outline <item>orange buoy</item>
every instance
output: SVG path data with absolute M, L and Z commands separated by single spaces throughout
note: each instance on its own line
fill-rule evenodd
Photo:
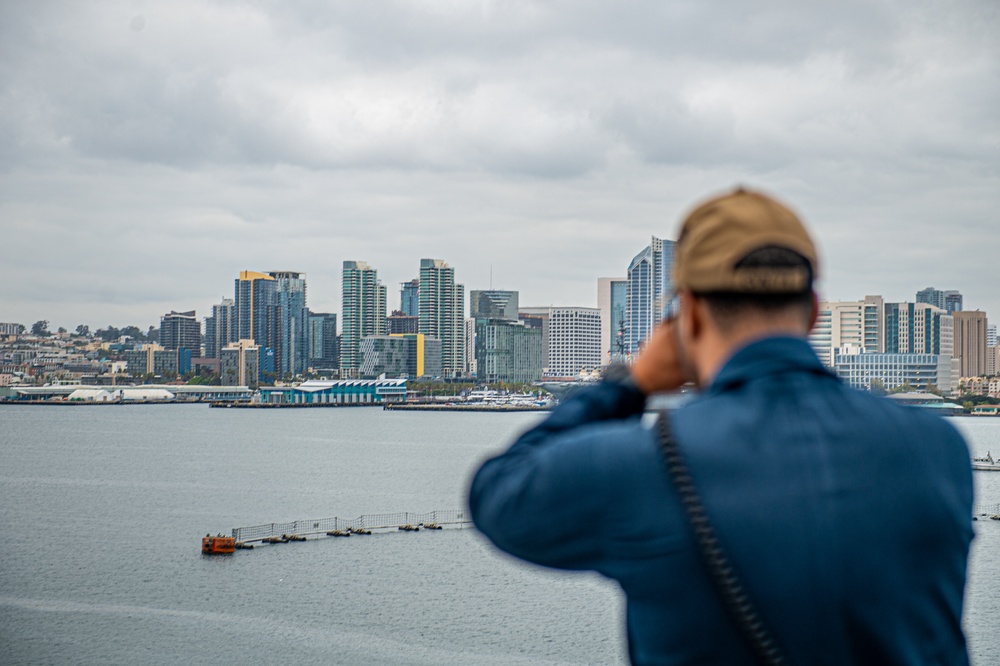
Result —
M 207 534 L 202 540 L 202 553 L 211 555 L 218 554 L 233 554 L 236 548 L 236 541 L 234 537 L 221 535 L 213 536 Z

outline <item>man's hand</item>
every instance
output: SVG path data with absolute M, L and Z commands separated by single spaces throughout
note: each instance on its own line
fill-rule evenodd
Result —
M 638 388 L 647 396 L 653 393 L 676 390 L 687 381 L 681 365 L 677 343 L 676 320 L 659 324 L 650 337 L 631 368 L 632 376 Z

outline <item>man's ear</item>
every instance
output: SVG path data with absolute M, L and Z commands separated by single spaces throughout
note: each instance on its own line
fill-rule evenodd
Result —
M 808 324 L 807 333 L 812 331 L 818 319 L 819 309 L 818 294 L 814 291 L 812 293 L 812 299 L 811 310 Z
M 696 341 L 703 331 L 704 324 L 703 315 L 700 311 L 704 304 L 703 302 L 696 298 L 690 290 L 683 290 L 681 293 L 681 304 L 679 320 L 679 332 L 687 346 Z

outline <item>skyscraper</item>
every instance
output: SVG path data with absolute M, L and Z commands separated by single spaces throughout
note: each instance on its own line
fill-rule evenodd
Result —
M 626 329 L 627 337 L 626 354 L 635 353 L 663 315 L 663 311 L 667 298 L 672 291 L 671 276 L 675 242 L 665 241 L 654 236 L 648 246 L 635 256 L 629 266 L 627 276 L 628 283 L 626 294 Z
M 455 282 L 454 269 L 442 260 L 425 258 L 420 261 L 419 294 L 419 333 L 437 338 L 442 343 L 442 372 L 445 378 L 463 374 L 466 364 L 465 352 L 464 295 L 464 286 Z
M 954 318 L 942 309 L 926 303 L 903 303 L 885 303 L 885 353 L 905 354 L 910 353 L 943 355 L 950 358 L 955 354 Z
M 337 335 L 337 315 L 332 313 L 317 313 L 309 311 L 308 316 L 309 324 L 308 347 L 309 366 L 318 370 L 329 370 L 338 369 L 340 365 L 340 358 L 339 341 Z
M 817 321 L 809 335 L 809 341 L 820 360 L 827 366 L 832 366 L 836 355 L 841 348 L 849 345 L 864 352 L 875 353 L 884 351 L 884 304 L 881 296 L 866 296 L 864 301 L 832 302 L 819 302 Z
M 235 324 L 237 341 L 250 340 L 260 348 L 260 371 L 265 381 L 274 379 L 273 375 L 281 373 L 277 359 L 282 358 L 283 352 L 280 332 L 281 326 L 281 309 L 279 304 L 278 287 L 275 278 L 268 274 L 252 271 L 242 271 L 235 281 Z
M 987 374 L 986 353 L 988 323 L 986 313 L 979 311 L 960 311 L 953 314 L 955 324 L 954 329 L 955 349 L 954 354 L 961 359 L 960 368 L 961 377 L 975 377 Z
M 929 304 L 951 313 L 963 310 L 963 298 L 961 292 L 954 290 L 939 290 L 933 287 L 928 287 L 916 293 L 916 302 Z
M 601 366 L 601 335 L 600 312 L 598 308 L 549 306 L 537 308 L 533 307 L 521 308 L 520 317 L 527 327 L 541 328 L 543 375 L 551 377 L 576 377 L 582 372 L 590 373 Z
M 606 278 L 598 278 L 598 306 L 601 318 L 601 364 L 606 365 L 624 356 L 627 341 L 626 334 L 625 319 L 628 282 L 626 278 Z
M 196 319 L 195 310 L 184 312 L 173 311 L 161 317 L 159 337 L 159 343 L 164 349 L 171 350 L 187 349 L 193 358 L 201 358 L 201 345 L 202 339 L 200 322 Z
M 363 361 L 360 345 L 362 337 L 376 335 L 384 335 L 386 331 L 386 288 L 378 279 L 377 270 L 363 261 L 344 261 L 342 272 L 342 304 L 341 371 L 343 376 L 357 376 Z
M 533 382 L 541 379 L 543 367 L 543 354 L 541 329 L 537 327 L 528 327 L 522 322 L 501 318 L 476 318 L 475 352 L 477 373 L 477 379 L 481 382 Z
M 400 311 L 406 316 L 415 317 L 419 317 L 419 278 L 400 283 Z
M 272 271 L 268 273 L 275 283 L 275 297 L 278 308 L 278 334 L 280 342 L 276 349 L 276 366 L 280 376 L 301 374 L 308 366 L 308 320 L 306 302 L 306 274 L 292 271 Z
M 514 321 L 518 320 L 518 305 L 519 295 L 517 291 L 501 290 L 470 290 L 470 309 L 469 316 L 473 318 L 484 318 L 505 319 Z
M 220 304 L 212 306 L 212 315 L 205 318 L 204 333 L 203 341 L 205 350 L 205 357 L 210 358 L 218 358 L 222 349 L 232 342 L 236 342 L 236 326 L 234 316 L 234 299 L 224 298 Z

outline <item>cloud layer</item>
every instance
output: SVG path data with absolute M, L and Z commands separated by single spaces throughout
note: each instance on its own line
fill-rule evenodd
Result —
M 770 189 L 794 204 L 815 229 L 825 253 L 824 292 L 841 300 L 875 292 L 900 301 L 929 285 L 963 290 L 967 305 L 1000 314 L 994 255 L 999 234 L 1000 85 L 1000 10 L 993 1 L 845 3 L 822 8 L 792 2 L 746 3 L 441 2 L 320 3 L 217 2 L 5 3 L 0 9 L 0 223 L 7 285 L 0 292 L 0 321 L 50 319 L 57 325 L 154 324 L 167 309 L 207 309 L 232 290 L 232 279 L 243 269 L 306 271 L 312 309 L 339 311 L 339 269 L 343 259 L 367 259 L 390 285 L 415 276 L 420 257 L 444 258 L 469 289 L 496 286 L 521 290 L 522 304 L 593 304 L 598 276 L 621 274 L 651 234 L 670 237 L 681 214 L 702 196 L 741 181 Z

